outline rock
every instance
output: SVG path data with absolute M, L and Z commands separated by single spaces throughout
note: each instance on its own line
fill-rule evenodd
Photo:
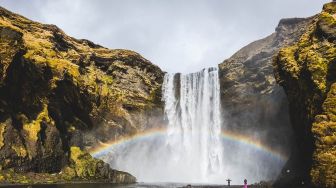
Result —
M 70 151 L 70 163 L 69 168 L 65 170 L 63 176 L 70 180 L 77 179 L 99 179 L 104 180 L 109 179 L 113 183 L 132 183 L 136 182 L 136 178 L 128 173 L 115 170 L 112 170 L 109 165 L 105 163 L 101 160 L 95 159 L 89 154 L 85 152 L 81 151 L 80 147 L 71 147 Z
M 79 40 L 68 36 L 61 30 L 53 25 L 47 25 L 34 22 L 0 7 L 0 152 L 0 165 L 2 170 L 7 171 L 11 169 L 18 173 L 37 173 L 35 177 L 40 177 L 39 173 L 58 173 L 66 169 L 66 173 L 61 174 L 72 180 L 72 175 L 79 179 L 99 179 L 117 183 L 128 182 L 134 182 L 135 178 L 129 174 L 112 169 L 101 161 L 92 158 L 85 150 L 101 142 L 105 142 L 122 136 L 136 133 L 150 127 L 160 125 L 162 121 L 161 85 L 163 81 L 163 73 L 160 68 L 156 66 L 135 52 L 127 50 L 111 50 L 86 40 Z M 82 159 L 74 162 L 72 149 L 74 146 Z M 13 183 L 22 177 L 13 178 Z M 81 172 L 79 167 L 85 167 Z
M 336 44 L 335 37 L 336 29 L 335 25 L 336 21 L 336 3 L 332 2 L 324 5 L 322 13 L 315 17 L 312 23 L 307 26 L 305 33 L 301 36 L 299 41 L 281 49 L 278 53 L 274 61 L 275 76 L 277 81 L 285 90 L 288 97 L 291 120 L 299 146 L 297 153 L 300 153 L 300 162 L 304 173 L 294 178 L 298 183 L 303 181 L 308 185 L 311 181 L 314 186 L 321 187 L 336 187 L 336 150 L 335 146 L 336 142 L 336 107 L 335 103 L 336 99 Z M 283 179 L 286 179 L 285 174 Z
M 263 39 L 251 43 L 240 50 L 231 57 L 219 65 L 219 70 L 223 115 L 228 129 L 234 132 L 253 136 L 257 135 L 256 138 L 262 142 L 287 155 L 293 154 L 291 158 L 296 158 L 296 152 L 295 138 L 288 114 L 288 102 L 284 90 L 277 84 L 273 74 L 273 67 L 272 65 L 273 59 L 281 47 L 295 43 L 306 30 L 308 26 L 312 23 L 315 17 L 308 18 L 298 18 L 282 19 L 279 23 L 273 34 Z M 269 179 L 273 178 L 278 174 L 269 173 Z M 288 168 L 289 164 L 284 167 Z

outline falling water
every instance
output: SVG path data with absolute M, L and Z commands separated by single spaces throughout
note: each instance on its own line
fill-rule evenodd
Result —
M 165 105 L 164 110 L 164 115 L 166 127 L 161 131 L 124 142 L 113 146 L 93 156 L 100 158 L 109 163 L 113 168 L 129 172 L 137 177 L 138 181 L 143 182 L 175 182 L 198 183 L 225 183 L 225 178 L 232 178 L 234 182 L 239 183 L 246 178 L 251 182 L 256 182 L 262 180 L 270 180 L 276 177 L 284 164 L 284 160 L 278 160 L 268 153 L 257 150 L 251 145 L 231 139 L 226 139 L 220 133 L 228 128 L 225 122 L 221 117 L 224 117 L 221 110 L 226 109 L 221 107 L 220 96 L 220 87 L 217 68 L 208 68 L 196 73 L 186 74 L 166 74 L 164 80 L 162 88 L 163 94 L 162 99 Z M 255 132 L 251 132 L 254 134 L 259 135 Z
M 220 103 L 218 73 L 216 68 L 205 69 L 200 72 L 185 75 L 177 74 L 166 74 L 164 79 L 163 88 L 163 99 L 165 103 L 165 115 L 168 121 L 167 141 L 167 145 L 171 150 L 172 157 L 177 166 L 192 170 L 197 173 L 196 176 L 201 180 L 206 181 L 209 175 L 220 173 L 223 167 L 222 163 L 223 159 L 223 149 L 220 138 L 221 129 L 220 110 Z

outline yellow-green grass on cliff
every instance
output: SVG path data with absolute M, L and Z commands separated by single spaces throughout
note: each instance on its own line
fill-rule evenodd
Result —
M 101 180 L 122 182 L 121 176 L 128 178 L 133 182 L 133 177 L 126 173 L 114 171 L 102 161 L 93 158 L 78 146 L 83 144 L 72 136 L 79 136 L 84 139 L 90 139 L 91 144 L 109 136 L 113 137 L 115 133 L 111 131 L 111 134 L 101 134 L 107 118 L 127 134 L 134 131 L 147 119 L 138 117 L 143 110 L 149 108 L 161 108 L 161 104 L 156 104 L 155 101 L 159 93 L 163 74 L 161 70 L 137 53 L 132 51 L 119 49 L 111 50 L 86 40 L 79 40 L 68 36 L 61 30 L 53 25 L 42 24 L 34 22 L 0 7 L 0 43 L 1 47 L 0 52 L 0 91 L 0 106 L 7 119 L 5 123 L 0 123 L 0 151 L 4 159 L 3 172 L 11 168 L 24 170 L 21 175 L 35 173 L 30 178 L 38 182 L 37 178 L 48 178 L 52 176 L 34 172 L 48 171 L 59 172 L 52 181 L 81 180 Z M 44 164 L 44 159 L 59 160 L 60 156 L 64 157 L 64 162 L 50 166 Z M 11 178 L 4 178 L 14 183 L 19 183 L 21 176 L 12 176 L 9 171 Z M 91 132 L 97 132 L 97 138 L 91 138 Z M 11 97 L 13 93 L 17 93 L 19 97 Z M 6 130 L 15 130 L 10 132 Z
M 77 177 L 94 177 L 96 174 L 97 164 L 97 160 L 95 159 L 87 153 L 83 152 L 79 147 L 74 147 L 74 146 L 70 148 L 70 158 L 72 161 L 74 165 L 73 167 L 75 170 Z
M 283 62 L 287 62 L 284 64 L 284 68 L 290 73 L 292 77 L 298 79 L 301 67 L 299 66 L 297 61 L 294 56 L 295 51 L 297 50 L 297 46 L 293 46 L 289 47 L 280 49 L 279 54 L 278 52 L 279 61 Z
M 152 107 L 152 95 L 159 86 L 153 85 L 153 77 L 143 75 L 143 72 L 139 74 L 137 69 L 140 64 L 126 65 L 124 61 L 133 62 L 136 58 L 140 61 L 149 63 L 146 59 L 142 58 L 138 53 L 128 50 L 112 50 L 99 46 L 93 48 L 89 46 L 88 42 L 84 40 L 83 41 L 72 38 L 66 35 L 59 29 L 51 25 L 45 25 L 30 21 L 16 14 L 15 17 L 11 16 L 7 17 L 0 17 L 0 27 L 8 27 L 18 32 L 23 34 L 24 47 L 26 51 L 23 57 L 30 61 L 34 62 L 38 66 L 49 66 L 55 75 L 50 82 L 52 88 L 56 87 L 55 83 L 62 78 L 65 72 L 72 76 L 74 84 L 79 82 L 80 87 L 87 89 L 91 94 L 96 95 L 106 96 L 116 101 L 142 109 L 146 107 Z M 113 84 L 112 76 L 101 70 L 89 59 L 93 56 L 101 58 L 110 59 L 113 63 L 113 68 L 120 68 L 125 70 L 130 76 L 139 77 L 150 89 L 150 96 L 143 95 L 142 92 L 133 91 L 129 92 L 120 88 L 119 84 Z M 65 43 L 71 46 L 64 51 L 58 50 L 54 40 L 55 34 L 62 36 Z M 87 71 L 84 74 L 79 72 L 79 64 L 83 60 L 88 66 L 84 67 Z M 135 98 L 141 97 L 145 102 L 140 102 L 130 99 L 136 94 Z M 122 61 L 117 60 L 122 59 Z
M 336 48 L 335 43 L 331 43 L 325 40 L 321 41 L 315 33 L 315 26 L 314 24 L 309 27 L 307 32 L 302 36 L 297 44 L 292 46 L 286 47 L 281 49 L 278 55 L 279 60 L 283 62 L 283 68 L 294 78 L 299 78 L 302 69 L 304 68 L 311 72 L 311 79 L 314 83 L 316 89 L 317 89 L 323 93 L 325 93 L 327 88 L 326 78 L 329 65 L 335 60 Z M 329 14 L 324 12 L 319 16 L 319 20 L 326 16 L 320 16 L 322 15 Z M 335 17 L 330 17 L 334 20 L 335 20 Z
M 48 111 L 47 104 L 44 104 L 43 110 L 39 113 L 36 119 L 31 122 L 27 123 L 26 122 L 23 126 L 23 130 L 25 131 L 28 136 L 28 138 L 35 142 L 38 140 L 38 135 L 41 129 L 41 123 L 44 122 L 52 125 L 54 122 L 50 119 Z
M 76 78 L 79 75 L 78 66 L 70 62 L 68 58 L 64 57 L 65 53 L 58 53 L 55 49 L 55 47 L 51 41 L 52 35 L 51 31 L 47 30 L 39 29 L 42 25 L 34 22 L 28 21 L 23 18 L 19 17 L 19 22 L 16 17 L 16 19 L 10 20 L 5 17 L 0 17 L 0 26 L 4 27 L 8 27 L 20 33 L 23 33 L 23 38 L 25 45 L 27 51 L 24 57 L 37 63 L 45 64 L 54 69 L 51 70 L 57 70 L 60 72 L 66 71 Z M 28 31 L 30 32 L 27 32 L 27 27 L 32 27 Z M 21 23 L 23 22 L 27 25 Z
M 334 38 L 336 31 L 336 2 L 325 4 L 322 14 L 321 12 L 301 37 L 298 43 L 281 49 L 275 59 L 275 65 L 277 81 L 281 84 L 286 85 L 286 89 L 289 96 L 299 101 L 304 100 L 303 105 L 305 109 L 295 109 L 298 110 L 308 111 L 305 118 L 313 121 L 311 130 L 304 130 L 305 128 L 301 127 L 302 131 L 311 131 L 313 135 L 315 143 L 314 142 L 313 162 L 310 174 L 312 182 L 317 186 L 328 187 L 336 187 L 336 118 L 336 85 L 335 81 L 336 59 L 336 43 Z M 300 99 L 294 98 L 299 96 Z M 304 121 L 304 119 L 299 120 Z
M 0 123 L 0 150 L 4 145 L 4 136 L 6 125 L 2 123 Z
M 322 106 L 326 118 L 321 118 L 317 121 L 313 122 L 312 131 L 316 137 L 316 145 L 317 147 L 314 156 L 314 160 L 319 161 L 318 166 L 314 166 L 311 172 L 312 178 L 314 182 L 325 182 L 327 187 L 331 187 L 335 186 L 336 182 L 336 176 L 335 178 L 336 170 L 336 151 L 335 147 L 336 143 L 336 82 L 331 87 L 329 93 L 328 91 L 327 97 Z
M 16 152 L 17 156 L 22 157 L 23 157 L 23 158 L 27 156 L 27 152 L 25 148 L 22 146 L 12 145 L 11 148 Z
M 52 34 L 48 31 L 41 31 L 43 32 L 36 34 L 26 33 L 25 32 L 23 37 L 27 48 L 27 53 L 23 56 L 28 59 L 32 60 L 37 63 L 44 63 L 50 67 L 54 70 L 59 70 L 57 71 L 62 72 L 66 71 L 67 72 L 75 78 L 77 78 L 79 75 L 78 65 L 74 64 L 67 59 L 69 58 L 63 57 L 64 53 L 59 53 L 54 50 L 55 49 L 54 45 L 50 42 L 48 38 L 52 38 Z

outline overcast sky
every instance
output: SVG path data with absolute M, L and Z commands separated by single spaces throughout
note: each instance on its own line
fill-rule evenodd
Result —
M 215 66 L 249 43 L 266 36 L 272 33 L 281 18 L 311 16 L 321 11 L 322 5 L 330 0 L 0 0 L 0 5 L 14 12 L 18 13 L 36 21 L 44 23 L 55 24 L 71 36 L 78 38 L 84 38 L 109 48 L 115 48 L 130 49 L 140 53 L 146 58 L 158 65 L 164 70 L 170 72 L 194 72 L 206 67 Z

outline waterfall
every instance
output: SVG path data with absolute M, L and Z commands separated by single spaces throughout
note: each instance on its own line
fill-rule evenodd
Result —
M 168 127 L 166 144 L 174 161 L 179 168 L 190 169 L 197 173 L 196 177 L 203 181 L 207 181 L 208 176 L 220 173 L 223 167 L 223 147 L 220 138 L 221 131 L 220 94 L 219 96 L 220 88 L 217 68 L 204 69 L 200 72 L 183 75 L 179 74 L 166 74 L 164 78 L 163 89 L 163 100 L 165 104 L 165 117 L 168 122 Z
M 263 180 L 272 180 L 278 175 L 285 162 L 271 149 L 262 146 L 258 140 L 251 139 L 247 136 L 259 137 L 259 132 L 249 131 L 241 135 L 238 131 L 234 134 L 229 132 L 234 124 L 227 125 L 225 120 L 220 118 L 224 117 L 225 106 L 221 107 L 220 94 L 220 87 L 217 68 L 208 68 L 196 73 L 186 74 L 165 74 L 162 89 L 162 99 L 164 103 L 164 125 L 158 125 L 157 129 L 145 131 L 134 137 L 119 140 L 100 152 L 96 153 L 94 156 L 104 160 L 116 169 L 129 172 L 137 177 L 139 182 L 170 182 L 193 183 L 210 183 L 225 184 L 228 177 L 235 183 L 240 184 L 245 178 L 252 182 Z M 249 121 L 241 119 L 245 124 Z

